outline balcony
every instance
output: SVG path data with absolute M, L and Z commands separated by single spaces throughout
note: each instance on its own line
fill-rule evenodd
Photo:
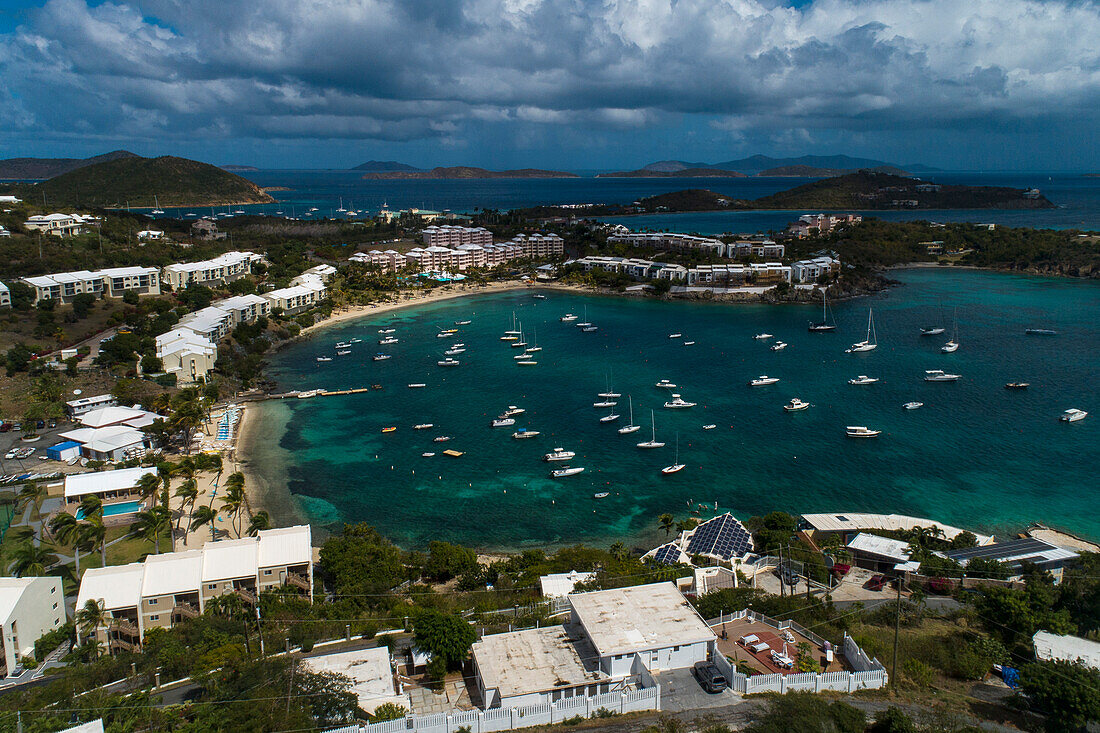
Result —
M 200 614 L 198 607 L 188 603 L 182 603 L 175 606 L 172 611 L 173 616 L 176 617 L 191 619 L 197 618 Z
M 118 651 L 124 651 L 134 653 L 140 652 L 140 645 L 136 643 L 132 643 L 121 639 L 111 639 L 108 643 L 109 649 L 111 653 Z
M 133 637 L 137 637 L 141 634 L 136 624 L 124 618 L 119 618 L 111 621 L 107 627 L 109 632 L 119 632 Z
M 309 593 L 311 589 L 309 578 L 304 575 L 292 572 L 288 572 L 286 578 L 286 584 L 297 588 L 307 593 Z
M 245 588 L 235 588 L 234 591 L 244 602 L 250 605 L 256 605 L 258 599 L 255 593 Z

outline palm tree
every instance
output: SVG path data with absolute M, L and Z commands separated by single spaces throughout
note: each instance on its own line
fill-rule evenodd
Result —
M 43 503 L 47 497 L 47 490 L 44 484 L 40 484 L 32 482 L 27 482 L 19 492 L 17 496 L 17 507 L 21 510 L 26 508 L 29 504 L 33 504 L 35 510 L 34 514 L 39 514 Z
M 9 571 L 17 577 L 38 576 L 45 575 L 47 568 L 58 562 L 58 556 L 52 553 L 43 545 L 37 545 L 28 542 L 20 544 L 12 551 Z
M 169 510 L 162 506 L 156 505 L 147 510 L 138 512 L 135 521 L 132 526 L 131 534 L 153 542 L 155 547 L 155 554 L 160 554 L 160 536 L 166 530 L 171 530 L 171 516 Z
M 211 539 L 215 539 L 215 527 L 214 523 L 217 517 L 217 512 L 212 507 L 205 505 L 200 505 L 192 514 L 189 531 L 193 531 L 205 525 L 210 525 L 211 533 Z
M 160 461 L 156 466 L 158 477 L 161 481 L 164 489 L 170 489 L 171 482 L 171 478 L 176 468 L 175 464 L 165 461 Z
M 235 534 L 240 537 L 240 528 L 239 526 L 241 514 L 245 509 L 247 502 L 243 486 L 236 483 L 230 483 L 228 480 L 225 486 L 225 494 L 221 500 L 222 504 L 222 509 L 230 515 Z M 230 479 L 234 478 L 231 474 Z
M 99 646 L 97 637 L 97 631 L 108 624 L 109 618 L 103 603 L 94 599 L 89 599 L 84 606 L 76 611 L 75 618 L 76 625 L 82 636 L 89 637 L 93 640 L 94 653 L 97 658 L 99 655 Z
M 91 550 L 99 549 L 101 557 L 101 567 L 107 567 L 105 551 L 106 543 L 106 528 L 101 517 L 97 515 L 86 515 L 87 519 L 84 524 L 83 534 L 86 542 Z
M 174 495 L 182 499 L 180 510 L 177 520 L 176 528 L 178 532 L 185 513 L 193 513 L 194 509 L 194 505 L 198 497 L 198 491 L 196 482 L 193 478 L 184 481 L 177 489 Z M 186 532 L 183 539 L 186 545 Z
M 135 486 L 139 490 L 142 500 L 146 500 L 155 495 L 161 486 L 160 476 L 154 473 L 146 473 L 139 478 Z
M 664 513 L 658 516 L 659 528 L 665 531 L 667 537 L 674 527 L 675 520 L 673 515 L 669 513 Z
M 627 558 L 629 555 L 626 545 L 622 542 L 615 542 L 610 546 L 609 551 L 612 557 L 617 560 L 621 561 Z
M 95 517 L 102 519 L 103 513 L 102 501 L 99 497 L 93 494 L 88 494 L 83 497 L 79 506 L 81 517 L 86 520 Z
M 80 568 L 79 561 L 81 550 L 87 547 L 87 539 L 85 535 L 86 525 L 73 515 L 66 512 L 60 512 L 54 516 L 49 525 L 51 531 L 58 541 L 73 547 L 75 563 L 75 574 L 78 581 L 80 577 Z
M 262 510 L 250 516 L 250 522 L 246 531 L 249 536 L 257 536 L 259 532 L 270 529 L 271 525 L 270 517 L 266 511 Z

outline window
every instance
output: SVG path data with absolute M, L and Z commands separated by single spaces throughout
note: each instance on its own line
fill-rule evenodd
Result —
M 268 569 L 267 568 L 264 572 L 264 575 L 270 575 L 272 574 L 272 570 Z
M 212 583 L 208 585 L 208 589 L 211 590 L 215 590 L 217 589 L 217 585 L 216 583 Z
M 150 599 L 149 598 L 148 603 L 150 606 L 154 606 L 158 604 L 158 599 L 153 598 L 155 599 Z
M 55 601 L 52 605 L 52 609 L 56 610 L 58 605 Z
M 150 621 L 155 621 L 159 620 L 159 615 L 154 615 L 150 616 Z

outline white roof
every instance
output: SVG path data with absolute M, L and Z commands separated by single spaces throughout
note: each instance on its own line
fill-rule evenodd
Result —
M 32 577 L 20 578 L 6 578 L 0 578 L 0 623 L 6 623 L 17 605 L 24 592 L 37 578 Z
M 213 307 L 223 309 L 236 309 L 245 308 L 255 305 L 261 305 L 267 302 L 263 297 L 255 294 L 246 294 L 231 297 L 224 299 L 213 304 Z
M 88 568 L 82 576 L 76 606 L 78 610 L 84 606 L 88 600 L 101 600 L 107 609 L 135 607 L 140 603 L 144 567 L 143 563 L 131 563 L 123 566 L 112 566 L 105 568 Z
M 157 475 L 155 468 L 138 467 L 125 469 L 69 475 L 65 477 L 64 493 L 66 498 L 134 488 L 141 477 L 147 474 Z
M 1036 658 L 1044 660 L 1062 660 L 1070 662 L 1079 662 L 1095 669 L 1100 669 L 1100 643 L 1075 636 L 1063 636 L 1040 630 L 1034 634 L 1033 641 Z
M 176 263 L 168 265 L 163 269 L 175 272 L 193 272 L 235 265 L 250 260 L 261 260 L 262 256 L 249 252 L 230 251 L 211 259 L 187 263 Z
M 594 577 L 596 573 L 571 571 L 567 573 L 548 574 L 539 578 L 543 597 L 564 597 L 574 592 L 575 584 L 588 582 Z
M 106 394 L 84 397 L 69 401 L 66 404 L 70 407 L 79 407 L 100 402 L 107 402 L 117 400 L 111 393 L 106 393 Z
M 563 626 L 546 627 L 485 636 L 472 646 L 472 652 L 481 681 L 487 689 L 497 689 L 503 698 L 579 685 L 604 678 L 588 644 L 570 639 Z
M 86 427 L 98 428 L 130 422 L 135 419 L 156 419 L 162 416 L 142 409 L 118 406 L 109 406 L 87 412 L 78 418 L 79 422 Z
M 158 272 L 158 268 L 143 266 L 129 266 L 131 267 L 105 268 L 101 270 L 96 274 L 107 277 L 124 277 L 154 274 Z
M 59 731 L 59 733 L 104 733 L 103 722 L 101 718 L 96 720 L 81 724 Z
M 568 596 L 574 613 L 600 655 L 620 654 L 714 640 L 714 633 L 674 585 L 669 582 L 576 594 Z
M 258 532 L 258 566 L 262 568 L 307 563 L 312 562 L 311 525 L 297 525 L 297 526 L 274 529 Z
M 207 582 L 256 576 L 257 568 L 257 541 L 252 538 L 234 540 L 226 540 L 206 543 L 203 548 L 202 582 Z
M 110 453 L 123 448 L 141 446 L 144 442 L 144 436 L 139 430 L 128 430 L 126 431 L 94 438 L 83 444 L 86 449 L 103 453 Z
M 345 675 L 351 678 L 353 682 L 351 689 L 357 696 L 359 707 L 370 713 L 384 703 L 395 703 L 407 708 L 411 707 L 407 695 L 398 695 L 395 688 L 388 647 L 382 646 L 352 651 L 311 657 L 302 661 L 308 668 L 317 672 L 332 672 Z
M 197 590 L 201 584 L 203 553 L 200 549 L 168 553 L 150 555 L 145 558 L 145 571 L 141 591 L 143 597 L 166 595 Z
M 860 533 L 847 544 L 848 549 L 865 552 L 890 559 L 900 563 L 907 562 L 911 554 L 907 542 L 864 533 Z
M 823 531 L 844 531 L 857 532 L 861 530 L 911 530 L 917 527 L 937 527 L 943 531 L 945 539 L 950 540 L 965 530 L 951 526 L 929 519 L 896 514 L 857 513 L 846 513 L 802 514 L 802 519 L 816 530 Z M 974 533 L 980 545 L 988 544 L 994 540 L 991 536 Z

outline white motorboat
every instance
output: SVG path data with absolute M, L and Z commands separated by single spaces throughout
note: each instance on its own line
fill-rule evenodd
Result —
M 423 452 L 421 457 L 433 457 L 436 455 L 435 452 Z
M 523 353 L 513 356 L 513 359 L 517 361 L 531 358 L 532 355 L 526 349 Z
M 593 495 L 594 498 L 599 499 L 607 498 L 610 494 L 609 492 L 598 492 Z
M 621 397 L 621 393 L 610 391 L 598 393 L 598 397 L 608 398 L 608 399 Z
M 784 410 L 789 411 L 799 411 L 804 410 L 810 407 L 810 403 L 805 402 L 796 397 L 791 399 L 791 400 L 788 404 L 784 406 Z
M 506 427 L 511 426 L 515 424 L 515 419 L 510 417 L 504 418 L 496 418 L 491 421 L 491 426 L 495 428 L 496 427 Z
M 875 330 L 873 318 L 873 310 L 869 309 L 867 333 L 864 340 L 851 345 L 844 353 L 854 353 L 867 352 L 877 348 L 877 334 Z
M 445 350 L 444 353 L 447 356 L 454 356 L 465 352 L 467 350 L 464 348 L 450 348 L 452 349 Z
M 413 430 L 423 430 L 432 428 L 435 425 L 431 423 L 424 423 L 420 424 L 413 425 Z
M 632 398 L 628 397 L 629 411 L 629 424 L 617 430 L 619 434 L 629 434 L 639 430 L 641 426 L 633 424 Z
M 809 332 L 831 332 L 836 330 L 836 324 L 829 321 L 827 306 L 827 287 L 822 289 L 823 301 L 823 317 L 821 321 L 817 322 L 811 321 L 808 325 Z
M 379 328 L 378 333 L 383 334 L 391 334 L 396 332 L 396 328 L 386 328 L 384 329 L 380 329 Z
M 392 357 L 391 355 L 382 353 L 376 353 L 372 358 L 373 361 L 381 361 L 391 359 Z
M 912 401 L 904 404 L 903 408 L 907 410 L 913 410 L 918 409 L 922 407 L 924 403 L 916 401 Z
M 926 336 L 939 335 L 944 333 L 946 329 L 943 327 L 929 327 L 931 328 L 922 327 L 920 330 L 922 336 Z
M 597 326 L 589 324 L 589 325 L 582 327 L 581 330 L 583 332 L 594 332 L 598 330 Z
M 470 320 L 462 320 L 460 321 L 456 321 L 455 320 L 454 325 L 459 326 L 469 325 L 473 322 Z
M 322 390 L 318 389 L 314 389 L 312 390 L 302 391 L 297 394 L 297 399 L 306 399 L 314 397 L 321 394 Z
M 433 439 L 433 442 L 440 443 L 447 442 L 451 440 L 453 436 L 442 435 L 444 436 L 438 436 Z
M 399 342 L 399 339 L 393 336 L 389 336 L 378 341 L 379 344 L 382 345 L 394 344 Z
M 317 357 L 316 360 L 318 362 L 330 362 L 333 360 L 332 357 L 323 356 L 321 357 Z
M 957 335 L 957 308 L 953 323 L 952 336 L 950 340 L 941 347 L 941 353 L 953 353 L 959 349 L 959 343 Z
M 1057 331 L 1052 329 L 1040 328 L 1029 328 L 1025 330 L 1025 334 L 1030 335 L 1037 335 L 1052 336 L 1057 335 Z
M 562 322 L 573 322 L 577 320 L 578 316 L 572 313 L 568 313 L 558 319 Z
M 617 405 L 617 401 L 609 400 L 601 400 L 593 403 L 593 408 L 604 408 L 613 407 Z
M 546 299 L 547 297 L 546 295 L 540 294 L 534 294 L 532 297 L 535 299 Z
M 514 405 L 509 405 L 507 409 L 502 413 L 502 417 L 513 417 L 517 415 L 523 414 L 527 411 L 524 409 Z
M 465 348 L 466 344 L 463 342 L 457 342 L 453 344 L 452 344 L 451 348 Z
M 453 335 L 457 333 L 457 329 L 447 329 L 439 332 L 436 335 L 437 338 L 448 338 Z
M 568 451 L 560 447 L 557 447 L 550 453 L 544 455 L 543 460 L 547 462 L 563 461 L 571 459 L 575 457 L 576 453 L 572 451 Z
M 654 386 L 661 388 L 674 389 L 678 386 L 666 379 L 662 379 Z
M 788 345 L 787 343 L 782 341 L 778 341 L 769 348 L 773 351 L 780 351 L 786 348 Z
M 1079 421 L 1084 419 L 1088 414 L 1087 412 L 1076 408 L 1071 408 L 1063 412 L 1059 419 L 1064 422 L 1070 423 Z
M 707 424 L 702 426 L 703 431 L 704 430 L 711 430 L 716 429 L 717 425 L 715 424 Z
M 775 378 L 764 375 L 758 377 L 753 379 L 749 382 L 749 386 L 764 386 L 773 384 L 779 382 L 779 378 Z
M 664 407 L 668 409 L 685 409 L 693 407 L 697 405 L 697 403 L 683 400 L 680 394 L 674 394 L 671 395 L 673 399 L 664 403 Z
M 449 356 L 443 360 L 437 361 L 437 365 L 444 367 L 456 367 L 460 365 L 459 361 Z
M 340 349 L 336 351 L 337 356 L 341 356 L 348 355 L 352 353 L 350 349 Z
M 760 333 L 753 336 L 754 339 L 759 340 L 766 340 L 774 337 L 773 335 L 768 333 Z
M 651 409 L 651 440 L 642 442 L 636 444 L 638 448 L 647 449 L 653 449 L 663 447 L 665 443 L 656 441 L 655 436 L 655 420 L 654 411 Z
M 946 373 L 942 370 L 926 370 L 924 380 L 928 382 L 953 382 L 958 380 L 962 375 Z
M 552 470 L 550 473 L 551 477 L 557 478 L 570 476 L 578 474 L 584 471 L 585 467 L 564 467 L 566 468 Z
M 425 383 L 410 383 L 406 386 L 411 389 L 423 388 L 427 387 Z
M 668 339 L 673 339 L 682 338 L 682 333 L 672 333 L 668 335 Z
M 541 432 L 536 430 L 530 430 L 525 428 L 521 428 L 512 434 L 513 439 L 527 439 L 537 437 Z
M 342 349 L 347 348 L 351 345 L 349 343 L 341 341 L 336 343 L 335 346 L 336 349 Z
M 538 362 L 536 360 L 527 359 L 514 362 L 518 365 L 525 366 L 530 366 L 537 365 Z
M 349 342 L 350 344 L 361 343 L 363 339 L 357 338 L 351 338 Z
M 876 383 L 880 380 L 879 379 L 870 377 L 866 375 L 859 375 L 855 378 L 847 380 L 850 385 L 864 385 Z
M 846 436 L 854 438 L 874 438 L 879 436 L 882 431 L 868 428 L 864 426 L 846 426 Z
M 678 453 L 678 435 L 677 433 L 676 446 L 676 457 L 674 463 L 661 469 L 661 473 L 666 475 L 676 473 L 682 470 L 686 465 L 679 462 Z
M 691 346 L 696 344 L 696 341 L 692 340 L 693 341 L 684 341 L 683 344 L 685 346 Z

